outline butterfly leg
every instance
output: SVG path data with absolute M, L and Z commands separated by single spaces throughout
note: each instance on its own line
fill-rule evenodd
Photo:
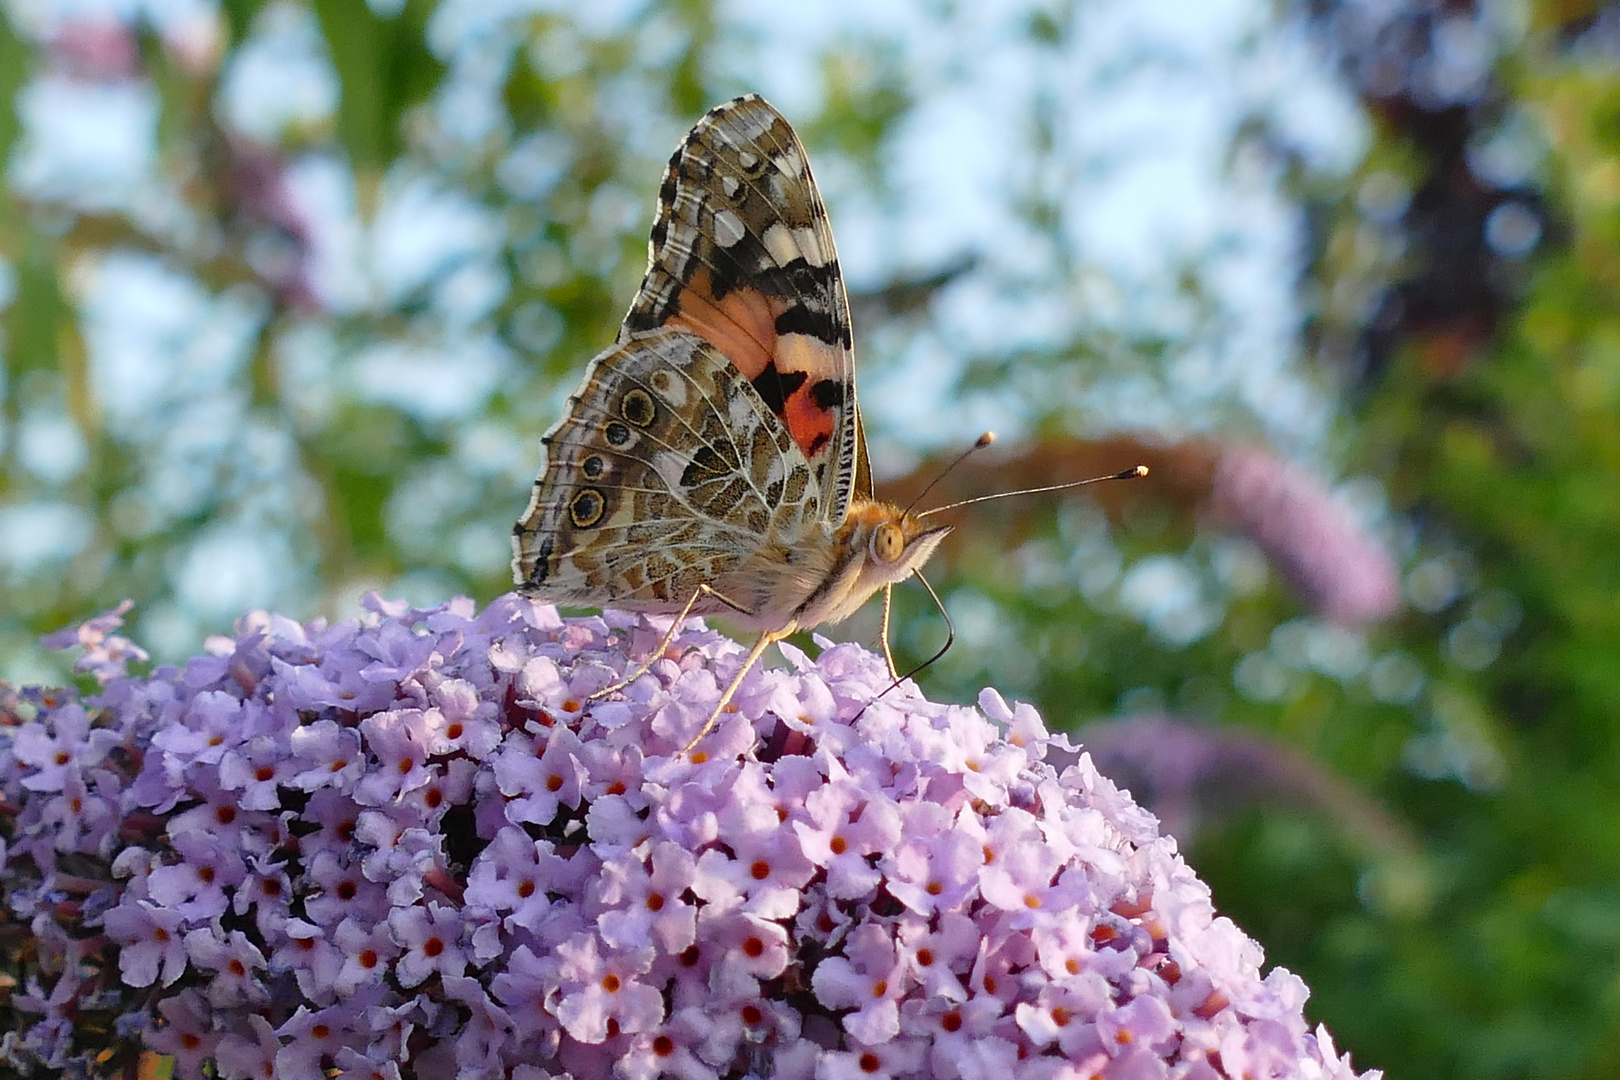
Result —
M 712 730 L 747 674 L 759 660 L 765 650 L 773 643 L 789 636 L 797 630 L 797 621 L 791 621 L 781 629 L 763 632 L 751 648 L 741 667 L 725 689 L 702 727 L 681 750 L 682 755 L 687 754 Z
M 893 657 L 890 642 L 892 597 L 892 584 L 884 586 L 881 625 L 881 639 L 883 652 L 891 679 L 897 683 L 901 680 Z
M 657 660 L 663 657 L 699 599 L 708 596 L 746 615 L 747 611 L 705 583 L 701 583 L 687 601 L 658 644 L 632 672 L 620 679 L 590 694 L 586 701 L 595 701 L 622 690 L 645 674 Z
M 590 694 L 586 701 L 595 701 L 622 690 L 645 674 L 658 659 L 663 657 L 695 605 L 708 589 L 707 585 L 701 585 L 693 593 L 671 624 L 668 630 L 655 648 L 649 653 L 648 658 L 639 664 L 632 672 L 618 680 Z

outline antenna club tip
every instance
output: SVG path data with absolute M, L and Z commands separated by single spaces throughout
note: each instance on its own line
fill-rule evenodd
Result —
M 1150 471 L 1148 466 L 1139 464 L 1131 472 L 1132 475 L 1139 478 L 1148 476 Z
M 978 439 L 975 444 L 975 449 L 979 449 L 990 446 L 996 438 L 994 431 L 985 431 Z

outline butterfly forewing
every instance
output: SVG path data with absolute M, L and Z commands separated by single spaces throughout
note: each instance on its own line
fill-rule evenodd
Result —
M 712 343 L 734 363 L 790 434 L 810 465 L 820 493 L 819 518 L 836 523 L 847 513 L 857 464 L 856 406 L 849 310 L 825 209 L 810 172 L 804 148 L 786 120 L 761 98 L 749 94 L 713 109 L 697 123 L 671 159 L 660 188 L 658 214 L 649 245 L 649 268 L 620 333 L 621 342 L 655 327 L 681 326 Z

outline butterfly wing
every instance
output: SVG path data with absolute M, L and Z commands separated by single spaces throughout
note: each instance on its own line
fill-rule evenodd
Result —
M 714 108 L 699 120 L 670 160 L 659 193 L 658 215 L 649 241 L 649 268 L 620 333 L 621 343 L 656 327 L 677 326 L 697 334 L 730 359 L 789 433 L 808 462 L 820 494 L 817 517 L 841 523 L 848 509 L 857 469 L 857 417 L 850 315 L 825 208 L 810 172 L 804 148 L 788 122 L 758 95 L 745 95 Z
M 547 460 L 527 510 L 514 529 L 515 573 L 520 591 L 564 604 L 602 605 L 673 614 L 706 583 L 764 613 L 769 598 L 732 577 L 767 537 L 812 520 L 822 497 L 806 458 L 785 427 L 735 364 L 705 339 L 677 326 L 638 333 L 594 358 L 563 419 L 544 436 Z M 699 614 L 737 613 L 707 598 L 692 609 Z

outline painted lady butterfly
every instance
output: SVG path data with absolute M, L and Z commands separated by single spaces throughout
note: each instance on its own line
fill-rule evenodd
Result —
M 521 593 L 551 601 L 674 615 L 722 615 L 761 633 L 689 749 L 707 733 L 768 645 L 797 631 L 846 619 L 874 594 L 916 573 L 950 529 L 855 491 L 863 449 L 857 410 L 849 310 L 826 214 L 801 143 L 787 121 L 758 95 L 745 95 L 710 110 L 690 131 L 665 170 L 650 241 L 648 270 L 614 345 L 593 359 L 563 418 L 544 436 L 545 464 L 514 535 L 514 575 Z

